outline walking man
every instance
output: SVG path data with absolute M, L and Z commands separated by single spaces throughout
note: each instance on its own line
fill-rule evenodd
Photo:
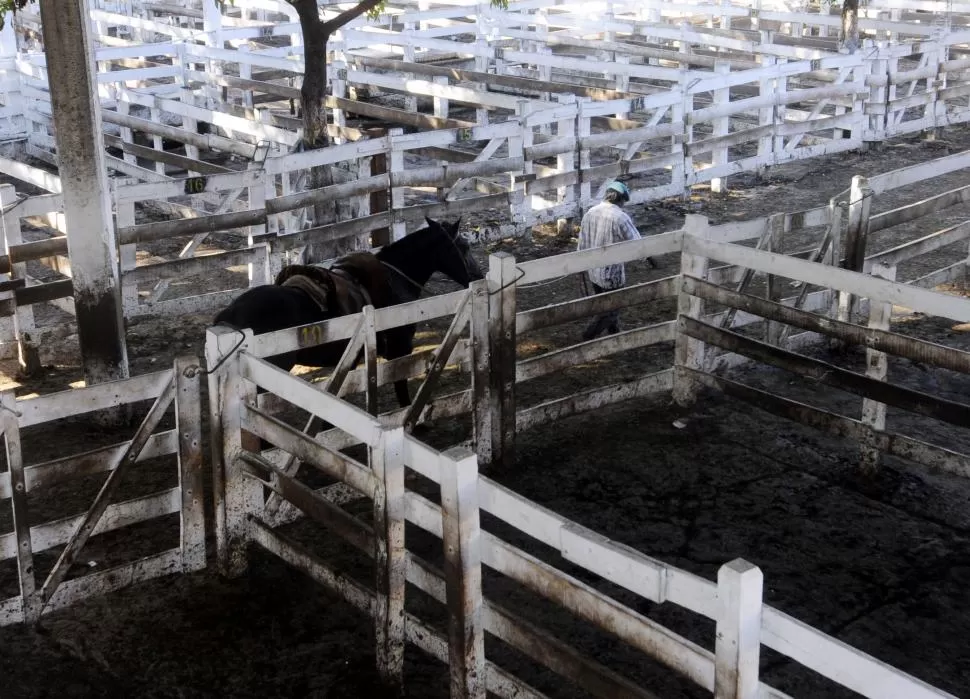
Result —
M 621 182 L 615 180 L 607 188 L 603 201 L 590 209 L 582 218 L 577 249 L 581 251 L 630 240 L 640 239 L 641 235 L 628 214 L 620 208 L 630 200 L 629 188 Z M 623 263 L 588 270 L 587 274 L 593 293 L 597 294 L 622 288 L 626 284 L 625 267 Z M 595 318 L 585 330 L 582 337 L 584 341 L 592 340 L 605 330 L 607 334 L 619 333 L 619 310 L 612 310 L 602 314 Z

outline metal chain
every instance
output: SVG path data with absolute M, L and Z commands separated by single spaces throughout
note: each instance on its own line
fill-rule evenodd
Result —
M 210 375 L 216 372 L 239 348 L 246 341 L 246 335 L 242 330 L 233 327 L 232 329 L 240 335 L 240 339 L 232 349 L 221 358 L 212 369 L 207 369 L 200 365 L 193 365 L 186 368 L 182 375 L 188 378 L 194 378 L 199 375 Z

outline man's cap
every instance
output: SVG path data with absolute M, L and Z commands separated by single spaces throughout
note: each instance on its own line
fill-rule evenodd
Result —
M 630 198 L 630 192 L 627 186 L 623 183 L 619 181 L 613 181 L 607 188 L 608 190 L 612 190 L 617 192 L 624 196 L 628 199 Z

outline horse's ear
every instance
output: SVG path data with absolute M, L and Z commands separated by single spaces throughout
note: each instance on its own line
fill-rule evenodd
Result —
M 459 233 L 461 220 L 461 215 L 454 223 L 451 228 L 450 232 L 452 237 L 456 237 Z
M 433 228 L 438 226 L 441 224 L 439 224 L 426 215 L 425 218 L 427 223 L 429 227 Z

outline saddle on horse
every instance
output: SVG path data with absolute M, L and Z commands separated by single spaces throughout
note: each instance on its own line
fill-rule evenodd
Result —
M 368 304 L 378 308 L 389 306 L 392 302 L 391 281 L 389 272 L 376 256 L 367 252 L 357 252 L 340 257 L 330 269 L 311 265 L 290 265 L 282 269 L 275 280 L 275 285 L 299 288 L 308 294 L 324 313 L 333 317 L 358 313 Z

